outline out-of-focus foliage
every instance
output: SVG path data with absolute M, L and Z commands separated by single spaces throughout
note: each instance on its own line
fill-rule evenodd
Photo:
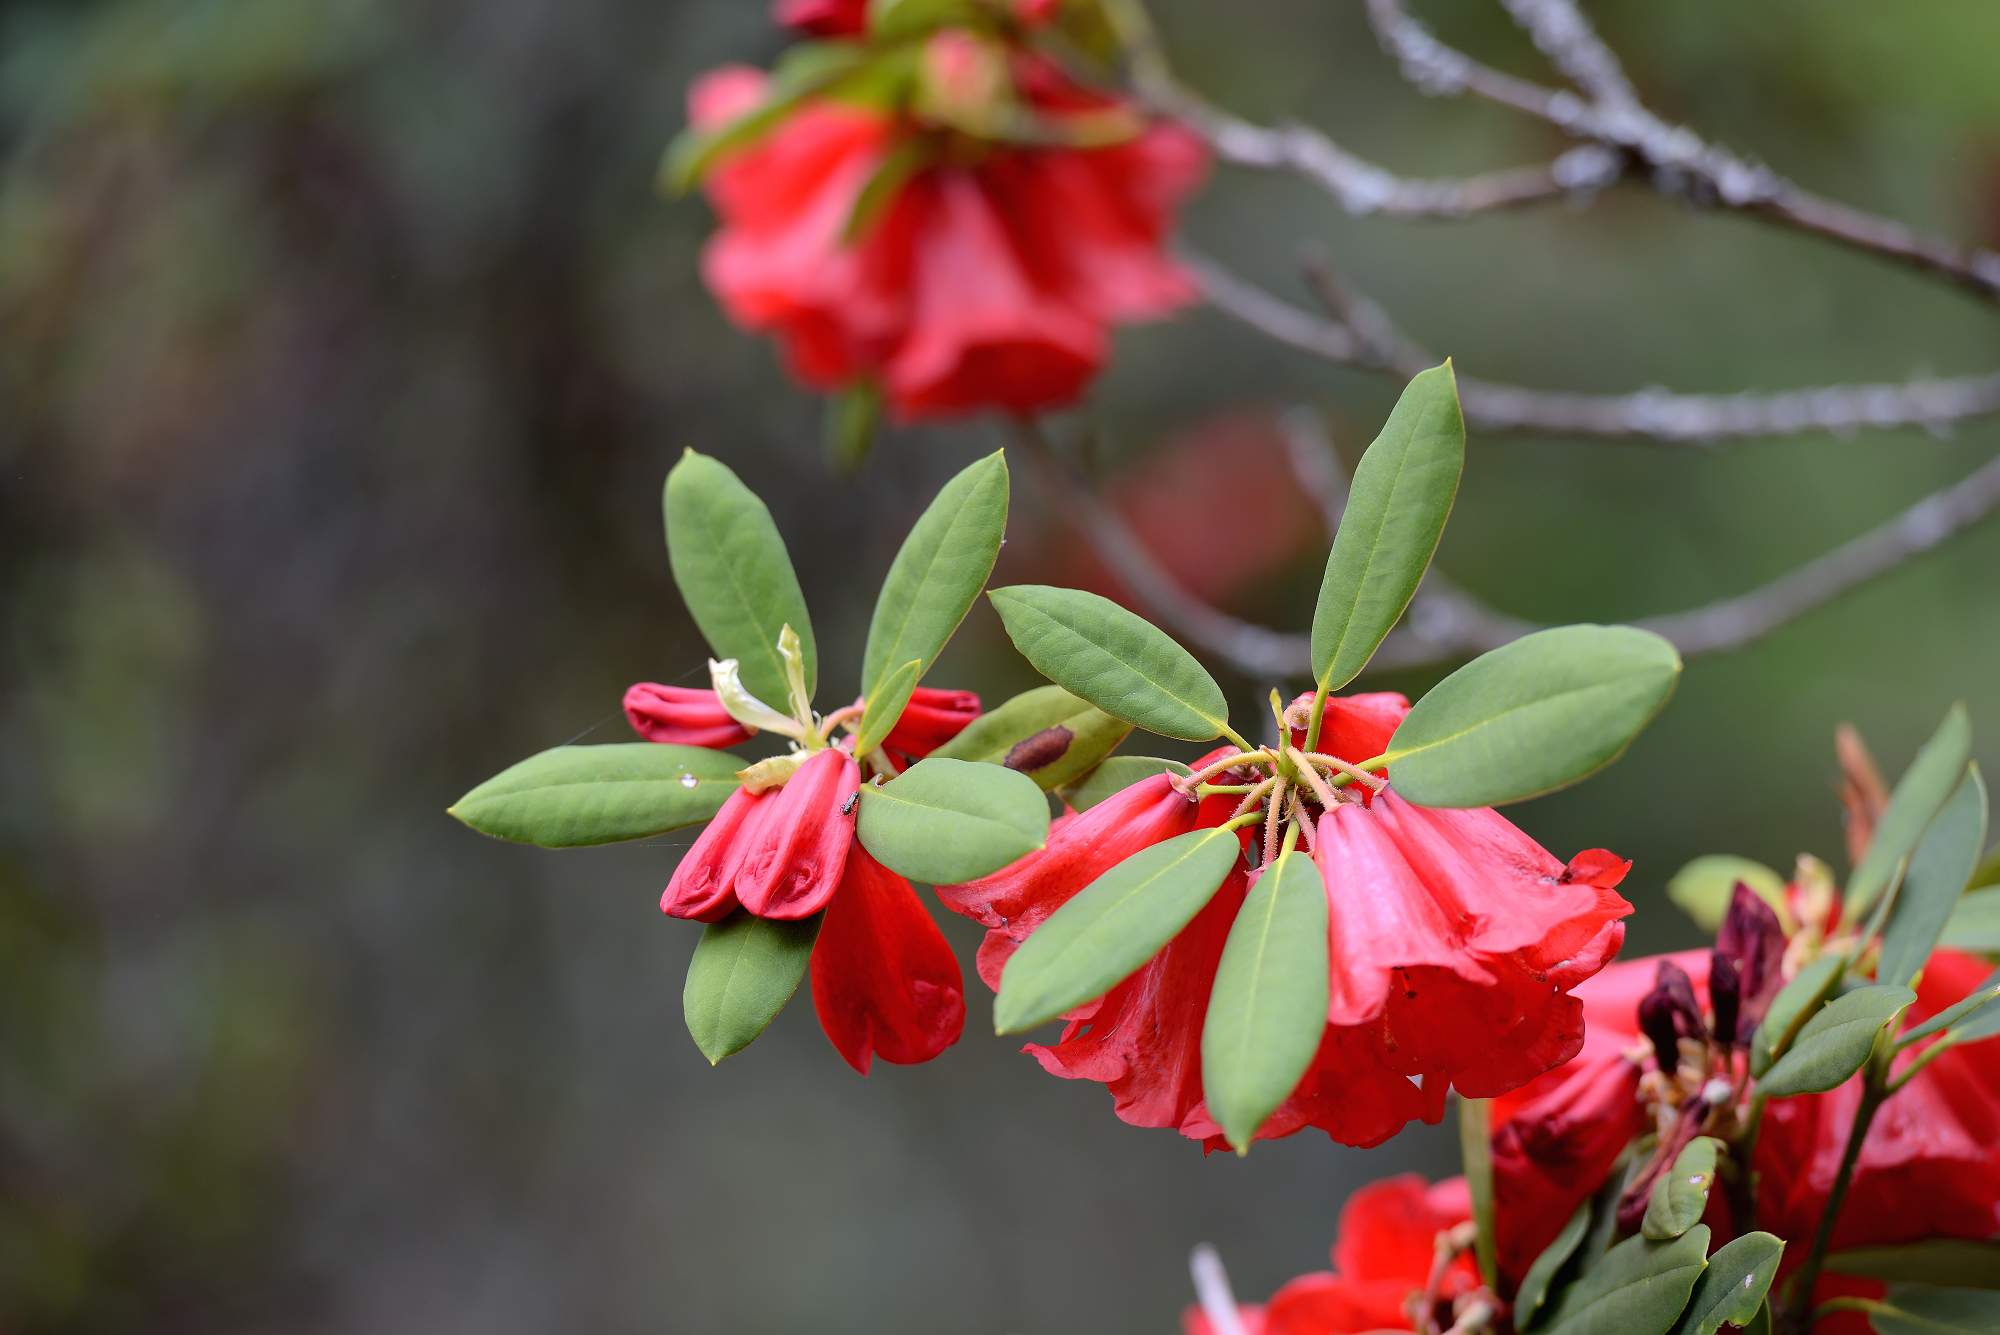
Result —
M 725 59 L 766 60 L 779 43 L 756 4 L 619 0 L 17 0 L 0 18 L 0 1327 L 19 1332 L 256 1329 L 1135 1331 L 1172 1328 L 1190 1241 L 1219 1242 L 1249 1293 L 1316 1265 L 1349 1185 L 1449 1155 L 1435 1133 L 1366 1155 L 1300 1139 L 1227 1163 L 1105 1118 L 1098 1088 L 1049 1082 L 979 1030 L 930 1067 L 854 1077 L 795 1005 L 750 1051 L 711 1071 L 680 1032 L 678 987 L 695 935 L 653 908 L 684 838 L 560 857 L 482 840 L 443 814 L 448 801 L 518 757 L 571 739 L 622 740 L 621 689 L 699 668 L 703 650 L 666 574 L 657 489 L 685 445 L 754 478 L 796 559 L 827 663 L 859 663 L 872 592 L 927 498 L 994 441 L 982 428 L 891 435 L 857 483 L 821 464 L 818 409 L 717 315 L 695 276 L 704 206 L 658 201 L 650 179 L 691 75 Z M 1289 294 L 1295 243 L 1311 237 L 1463 372 L 1557 387 L 1729 389 L 1986 369 L 2000 362 L 1993 314 L 1959 295 L 1830 249 L 1621 189 L 1595 205 L 1423 228 L 1347 219 L 1297 183 L 1225 170 L 1189 215 L 1194 237 Z M 1991 525 L 1735 656 L 1691 663 L 1676 701 L 1623 761 L 1592 783 L 1515 811 L 1557 853 L 1603 844 L 1635 856 L 1636 950 L 1693 941 L 1660 888 L 1693 855 L 1728 851 L 1783 868 L 1799 848 L 1839 845 L 1823 794 L 1833 720 L 1853 717 L 1895 773 L 1951 698 L 2000 718 L 2000 538 Z M 1715 455 L 1473 436 L 1441 567 L 1506 610 L 1550 620 L 1617 620 L 1733 594 L 1855 533 L 1988 457 L 2000 432 L 1980 424 L 1945 442 L 1914 433 L 1782 442 Z M 1592 9 L 1660 105 L 1819 189 L 1958 235 L 2000 239 L 2000 109 L 1988 71 L 2000 21 L 1985 1 L 1607 3 Z M 1258 116 L 1301 115 L 1414 174 L 1527 161 L 1559 145 L 1490 108 L 1420 99 L 1380 55 L 1355 4 L 1175 2 L 1160 15 L 1184 72 L 1221 100 Z M 1146 471 L 1151 451 L 1295 401 L 1320 406 L 1351 463 L 1394 401 L 1390 386 L 1273 350 L 1210 314 L 1127 336 L 1101 395 L 1099 463 L 1142 510 L 1176 514 Z M 1323 554 L 1305 533 L 1247 538 L 1279 574 L 1215 583 L 1232 610 L 1303 630 Z M 995 582 L 1067 582 L 1085 567 L 1025 481 Z M 1003 696 L 1032 679 L 980 607 L 927 681 Z M 1537 70 L 1535 54 L 1485 0 L 1436 0 L 1438 27 L 1516 69 Z M 1247 718 L 1270 685 L 1217 676 Z M 1217 543 L 1221 527 L 1186 534 L 1179 562 Z

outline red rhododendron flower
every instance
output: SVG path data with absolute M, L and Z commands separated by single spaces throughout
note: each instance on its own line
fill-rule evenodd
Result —
M 1344 1144 L 1378 1144 L 1413 1119 L 1439 1120 L 1449 1086 L 1483 1097 L 1514 1088 L 1573 1056 L 1584 1039 L 1580 1004 L 1566 994 L 1616 953 L 1630 906 L 1611 890 L 1629 864 L 1595 850 L 1567 868 L 1493 811 L 1431 811 L 1406 804 L 1389 788 L 1367 805 L 1344 804 L 1320 817 L 1317 851 L 1331 906 L 1329 1024 L 1312 1068 L 1257 1134 L 1267 1139 L 1316 1125 Z M 1239 870 L 1167 948 L 1098 1002 L 1074 1012 L 1058 1043 L 1027 1047 L 1052 1074 L 1105 1081 L 1118 1116 L 1135 1125 L 1172 1126 L 1219 1149 L 1224 1142 L 1201 1097 L 1200 1032 L 1221 951 L 1249 881 Z M 1048 847 L 990 878 L 940 891 L 947 904 L 991 927 L 980 953 L 980 976 L 997 989 L 1005 959 L 1054 910 L 1127 855 L 1192 828 L 1222 824 L 1232 809 L 1214 798 L 1197 809 L 1160 777 L 1142 783 L 1051 830 Z M 1350 762 L 1378 756 L 1409 706 L 1404 697 L 1376 694 L 1328 701 L 1320 745 Z
M 1343 1205 L 1332 1253 L 1333 1271 L 1308 1273 L 1285 1283 L 1266 1305 L 1238 1308 L 1247 1335 L 1355 1335 L 1376 1330 L 1414 1330 L 1413 1310 L 1429 1283 L 1438 1234 L 1470 1220 L 1469 1196 L 1462 1177 L 1429 1186 L 1413 1173 L 1362 1186 Z M 1478 1286 L 1477 1269 L 1469 1253 L 1461 1253 L 1444 1274 L 1437 1294 L 1443 1326 L 1450 1326 L 1450 1301 Z M 1188 1307 L 1183 1316 L 1184 1335 L 1216 1335 L 1202 1308 Z
M 714 748 L 726 748 L 748 740 L 753 734 L 725 710 L 713 689 L 689 688 L 642 682 L 629 687 L 622 704 L 633 729 L 652 742 Z
M 777 0 L 772 9 L 772 17 L 781 25 L 821 38 L 856 36 L 866 32 L 868 0 Z
M 973 692 L 918 687 L 895 725 L 882 744 L 884 748 L 915 760 L 925 758 L 935 749 L 952 740 L 981 714 L 981 699 Z
M 1161 249 L 1173 212 L 1205 172 L 1206 151 L 1190 133 L 1175 125 L 1157 124 L 1124 141 L 1090 149 L 983 143 L 978 155 L 947 155 L 913 172 L 853 235 L 856 205 L 887 159 L 920 128 L 895 112 L 809 98 L 759 141 L 725 155 L 704 183 L 722 224 L 704 252 L 704 278 L 734 322 L 777 339 L 795 376 L 823 392 L 870 380 L 882 386 L 891 409 L 904 420 L 953 415 L 992 406 L 1023 413 L 1072 401 L 1104 363 L 1110 324 L 1159 318 L 1193 301 L 1194 283 Z M 1058 112 L 1112 105 L 1083 93 L 1037 59 L 1016 52 L 1008 67 L 1028 102 Z M 715 128 L 743 111 L 746 71 L 733 67 L 707 76 L 690 91 L 691 122 L 699 129 Z
M 825 1033 L 849 1064 L 866 1075 L 872 1053 L 894 1063 L 909 1064 L 929 1060 L 958 1038 L 966 1012 L 957 958 L 907 880 L 879 865 L 857 842 L 847 855 L 842 882 L 829 903 L 810 966 L 814 1004 Z
M 853 833 L 852 821 L 839 810 L 860 783 L 859 767 L 847 752 L 837 747 L 819 751 L 806 760 L 783 787 L 758 799 L 769 814 L 759 821 L 737 868 L 735 892 L 742 905 L 756 916 L 781 919 L 807 918 L 824 907 L 840 883 Z

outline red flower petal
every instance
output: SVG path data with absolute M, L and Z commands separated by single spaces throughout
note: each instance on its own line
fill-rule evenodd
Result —
M 882 745 L 889 750 L 919 760 L 954 738 L 981 714 L 981 701 L 974 692 L 919 687 L 913 693 L 910 701 Z
M 1496 1230 L 1504 1289 L 1510 1293 L 1539 1255 L 1568 1222 L 1575 1209 L 1599 1187 L 1626 1143 L 1649 1128 L 1648 1120 L 1639 1096 L 1640 1066 L 1620 1055 L 1592 1060 L 1579 1058 L 1564 1069 L 1569 1077 L 1541 1097 L 1523 1105 L 1493 1133 L 1492 1150 L 1496 1217 L 1505 1224 Z
M 652 683 L 638 683 L 627 689 L 622 705 L 634 730 L 656 743 L 723 748 L 748 740 L 753 734 L 727 713 L 713 689 L 686 688 Z
M 1622 882 L 1632 865 L 1630 860 L 1619 858 L 1616 854 L 1604 849 L 1593 849 L 1579 853 L 1570 861 L 1562 877 L 1566 881 L 1573 881 L 1603 889 L 1613 889 Z
M 867 24 L 867 0 L 776 0 L 772 7 L 772 17 L 780 25 L 818 37 L 858 36 L 866 32 Z
M 852 842 L 853 822 L 839 810 L 859 784 L 859 769 L 851 756 L 831 747 L 808 758 L 774 796 L 771 816 L 759 826 L 755 842 L 747 849 L 735 882 L 736 896 L 752 914 L 781 919 L 803 918 L 819 911 L 838 888 Z
M 1375 692 L 1329 697 L 1323 713 L 1318 751 L 1354 763 L 1374 758 L 1387 750 L 1391 736 L 1412 707 L 1406 696 L 1395 692 Z M 1292 733 L 1292 744 L 1304 748 L 1307 729 L 1295 729 Z M 1306 691 L 1293 702 L 1310 705 L 1314 693 Z
M 739 906 L 735 888 L 736 872 L 748 848 L 757 841 L 759 826 L 772 814 L 774 794 L 752 794 L 741 787 L 729 797 L 682 858 L 662 896 L 661 909 L 670 916 L 707 922 L 718 921 Z
M 960 1037 L 965 1013 L 962 974 L 950 947 L 906 879 L 882 867 L 856 842 L 849 852 L 840 884 L 829 904 L 810 962 L 813 998 L 824 1032 L 843 1057 L 860 1073 L 867 1074 L 872 1053 L 891 1063 L 910 1064 L 931 1060 Z

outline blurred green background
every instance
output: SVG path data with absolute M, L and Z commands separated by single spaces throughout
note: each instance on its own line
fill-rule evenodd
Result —
M 657 487 L 684 446 L 721 456 L 768 498 L 801 572 L 827 664 L 826 699 L 850 689 L 876 581 L 934 486 L 999 439 L 988 424 L 888 433 L 857 481 L 822 464 L 818 405 L 786 384 L 767 345 L 728 328 L 695 276 L 706 206 L 657 199 L 650 178 L 691 76 L 723 59 L 766 61 L 782 43 L 754 0 L 49 0 L 0 6 L 0 625 L 0 1331 L 423 1331 L 1159 1333 L 1175 1329 L 1191 1243 L 1217 1242 L 1247 1298 L 1323 1261 L 1341 1199 L 1357 1183 L 1404 1168 L 1452 1172 L 1450 1128 L 1418 1129 L 1372 1153 L 1301 1135 L 1238 1160 L 1116 1122 L 1101 1087 L 1056 1081 L 987 1033 L 982 989 L 962 1043 L 932 1065 L 854 1076 L 823 1041 L 803 995 L 751 1050 L 711 1070 L 683 1032 L 678 994 L 695 931 L 654 908 L 686 837 L 562 856 L 484 840 L 442 814 L 463 790 L 529 752 L 571 739 L 622 740 L 622 687 L 695 670 L 704 652 L 669 583 Z M 1626 186 L 1594 204 L 1428 227 L 1349 219 L 1297 182 L 1221 170 L 1185 220 L 1190 237 L 1294 298 L 1297 244 L 1317 240 L 1421 339 L 1473 374 L 1554 388 L 1727 390 L 1989 370 L 2000 356 L 1993 311 L 1939 285 L 1734 217 L 1699 214 Z M 1610 773 L 1512 814 L 1558 855 L 1601 844 L 1636 858 L 1629 954 L 1695 942 L 1660 886 L 1696 853 L 1841 859 L 1830 729 L 1859 723 L 1893 777 L 1953 698 L 1971 704 L 1988 772 L 2000 766 L 2000 524 L 1991 523 L 1740 653 L 1692 662 L 1670 709 Z M 1546 620 L 1633 618 L 1740 592 L 1851 536 L 1991 457 L 2000 429 L 1982 422 L 1947 438 L 1881 433 L 1705 451 L 1475 436 L 1441 567 L 1506 611 Z M 1820 190 L 1967 239 L 2000 240 L 2000 12 L 1987 0 L 1606 0 L 1591 7 L 1656 105 Z M 1160 14 L 1184 73 L 1223 102 L 1264 119 L 1296 114 L 1410 174 L 1543 159 L 1561 147 L 1542 127 L 1404 86 L 1365 28 L 1359 1 L 1175 2 Z M 1315 404 L 1351 463 L 1392 401 L 1390 386 L 1270 347 L 1213 313 L 1127 334 L 1090 410 L 1115 472 L 1202 420 Z M 982 608 L 931 679 L 1001 697 L 1031 681 Z M 1442 31 L 1508 67 L 1540 74 L 1533 51 L 1486 0 L 1426 4 Z M 1050 569 L 1067 541 L 1018 467 L 1010 575 Z M 1230 604 L 1302 628 L 1311 555 Z M 1270 683 L 1225 679 L 1246 711 Z

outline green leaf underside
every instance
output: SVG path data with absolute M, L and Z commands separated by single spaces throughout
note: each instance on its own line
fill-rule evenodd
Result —
M 1007 963 L 995 1005 L 996 1033 L 1012 1033 L 1034 1028 L 1110 991 L 1166 945 L 1214 896 L 1240 855 L 1238 836 L 1232 831 L 1214 829 L 1193 831 L 1150 847 L 1120 862 L 1078 893 L 1039 926 Z
M 1963 704 L 1955 704 L 1897 783 L 1887 810 L 1876 827 L 1869 849 L 1848 878 L 1843 915 L 1857 921 L 1892 882 L 1898 865 L 1915 850 L 1929 826 L 1960 785 L 1970 757 L 1971 727 Z
M 472 828 L 499 838 L 553 848 L 586 846 L 647 837 L 709 820 L 739 785 L 734 773 L 745 762 L 729 753 L 705 748 L 643 743 L 554 747 L 522 761 L 468 792 L 448 812 Z
M 1655 1181 L 1642 1224 L 1641 1235 L 1658 1242 L 1678 1237 L 1702 1218 L 1715 1177 L 1719 1141 L 1710 1137 L 1698 1137 L 1682 1150 L 1671 1169 Z
M 1520 1284 L 1513 1306 L 1514 1321 L 1517 1328 L 1526 1330 L 1548 1296 L 1551 1284 L 1578 1247 L 1589 1227 L 1591 1216 L 1591 1201 L 1585 1200 L 1577 1209 L 1557 1237 L 1534 1261 Z
M 1978 1289 L 1916 1286 L 1899 1287 L 1887 1301 L 1869 1305 L 1869 1323 L 1881 1335 L 1996 1335 L 2000 1330 L 2000 1295 Z
M 1328 911 L 1325 887 L 1317 867 L 1302 853 L 1286 853 L 1257 881 L 1231 927 L 1212 987 L 1201 1040 L 1204 1088 L 1209 1110 L 1233 1147 L 1246 1150 L 1258 1126 L 1294 1089 L 1310 1065 L 1325 1027 L 1328 1001 Z
M 1052 681 L 1108 713 L 1163 736 L 1201 742 L 1219 736 L 1228 719 L 1224 693 L 1193 656 L 1153 625 L 1109 600 L 1087 592 L 1036 585 L 1017 585 L 988 592 L 1013 642 L 1033 666 Z
M 1425 806 L 1459 808 L 1492 806 L 1536 796 L 1572 784 L 1611 763 L 1666 702 L 1681 670 L 1678 654 L 1664 638 L 1631 627 L 1574 625 L 1537 632 L 1472 660 L 1429 691 L 1408 714 L 1392 738 L 1388 758 L 1397 791 L 1408 800 Z
M 1548 1328 L 1547 1335 L 1666 1335 L 1686 1308 L 1691 1290 L 1705 1267 L 1709 1229 L 1698 1224 L 1676 1239 L 1661 1243 L 1637 1236 L 1615 1246 L 1580 1280 L 1564 1292 Z
M 1959 1288 L 2000 1289 L 2000 1241 L 1934 1238 L 1909 1244 L 1852 1249 L 1828 1255 L 1823 1266 L 1828 1271 L 1898 1283 L 1910 1283 Z
M 1971 992 L 1961 1000 L 1899 1036 L 1899 1045 L 1905 1046 L 1962 1023 L 1977 1023 L 1971 1016 L 1984 1021 L 1987 1008 L 1992 1005 L 1996 1016 L 2000 1016 L 2000 1005 L 1995 1005 L 1996 998 L 2000 998 L 2000 969 L 1990 974 Z
M 931 756 L 886 785 L 863 787 L 857 818 L 856 837 L 876 860 L 905 877 L 930 884 L 955 884 L 990 874 L 1045 845 L 1049 822 L 1048 801 L 1031 779 L 1002 767 Z
M 1803 1026 L 1788 1052 L 1770 1067 L 1756 1088 L 1766 1097 L 1777 1098 L 1828 1091 L 1843 1083 L 1867 1062 L 1878 1033 L 1890 1019 L 1915 999 L 1914 991 L 1901 986 L 1874 986 L 1861 988 L 1830 1001 Z
M 1417 375 L 1408 383 L 1388 420 L 1355 469 L 1348 499 L 1326 566 L 1311 632 L 1311 663 L 1317 684 L 1336 691 L 1358 675 L 1404 612 L 1435 552 L 1459 483 L 1464 453 L 1464 427 L 1450 362 Z
M 922 662 L 912 660 L 877 684 L 868 696 L 856 740 L 855 755 L 866 756 L 878 746 L 894 728 L 910 700 L 922 669 Z
M 1785 920 L 1790 920 L 1784 901 L 1784 878 L 1763 864 L 1733 855 L 1720 854 L 1698 857 L 1686 864 L 1669 881 L 1666 888 L 1669 899 L 1707 932 L 1717 932 L 1733 898 L 1735 883 L 1743 882 Z
M 1963 895 L 1955 906 L 1940 938 L 1940 944 L 1958 949 L 2000 954 L 2000 886 L 1973 890 Z
M 1698 1279 L 1672 1335 L 1714 1335 L 1722 1324 L 1747 1328 L 1764 1302 L 1781 1259 L 1785 1243 L 1767 1232 L 1751 1232 L 1732 1240 L 1708 1258 L 1708 1265 Z
M 684 1011 L 689 1033 L 712 1064 L 747 1047 L 771 1022 L 796 990 L 807 968 L 823 915 L 797 920 L 763 919 L 740 908 L 722 920 L 706 926 L 690 962 L 684 989 Z
M 1111 756 L 1084 774 L 1075 784 L 1057 790 L 1060 797 L 1076 812 L 1083 812 L 1130 786 L 1162 773 L 1185 777 L 1193 773 L 1188 766 L 1177 761 L 1145 756 Z
M 1798 973 L 1776 996 L 1752 1039 L 1750 1065 L 1752 1076 L 1762 1077 L 1775 1059 L 1785 1054 L 1799 1030 L 1817 1011 L 1838 984 L 1844 969 L 1844 961 L 1840 956 L 1824 955 L 1801 967 Z
M 1058 727 L 1071 733 L 1066 750 L 1049 762 L 1024 772 L 1046 791 L 1068 784 L 1086 773 L 1131 733 L 1131 724 L 1110 715 L 1056 685 L 1025 691 L 979 717 L 953 740 L 932 752 L 932 756 L 1003 765 L 1019 743 Z
M 814 636 L 800 587 L 781 537 L 765 504 L 719 461 L 688 450 L 668 475 L 663 498 L 670 562 L 676 583 L 693 617 L 718 659 L 737 659 L 742 683 L 755 697 L 785 713 L 788 694 L 784 663 L 776 647 L 781 629 L 788 623 L 800 638 L 807 691 L 816 690 L 817 657 Z
M 1977 764 L 1973 764 L 1925 833 L 1911 858 L 1884 932 L 1876 978 L 1879 983 L 1907 985 L 1922 968 L 1958 904 L 1984 844 L 1988 814 L 1987 797 Z
M 902 664 L 915 658 L 920 680 L 963 619 L 986 582 L 1004 537 L 1009 502 L 1009 477 L 1003 453 L 997 451 L 962 470 L 944 486 L 910 532 L 882 584 L 869 629 L 862 670 L 862 693 L 872 702 L 876 688 Z

